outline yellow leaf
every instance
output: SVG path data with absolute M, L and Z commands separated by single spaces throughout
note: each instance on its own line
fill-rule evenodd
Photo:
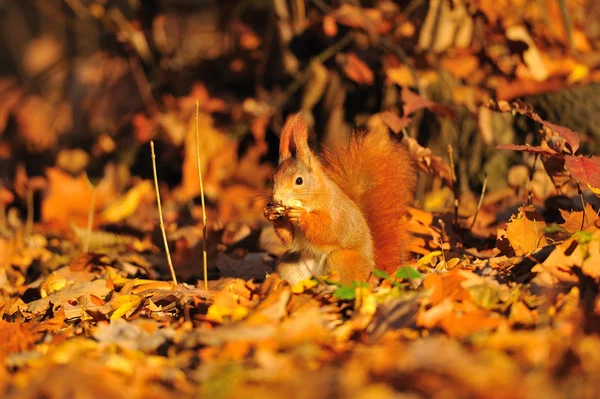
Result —
M 134 367 L 132 363 L 128 359 L 121 355 L 115 354 L 110 354 L 107 359 L 104 360 L 104 364 L 106 368 L 115 372 L 128 376 L 132 376 L 134 372 Z
M 363 287 L 356 287 L 355 290 L 356 299 L 355 304 L 355 309 L 359 310 L 360 313 L 364 315 L 372 315 L 376 313 L 377 303 L 376 298 L 369 288 Z
M 317 284 L 318 283 L 314 280 L 310 279 L 307 279 L 300 281 L 292 287 L 291 291 L 294 293 L 299 294 L 303 292 L 316 286 Z
M 401 86 L 406 86 L 410 87 L 415 85 L 414 79 L 410 69 L 406 66 L 403 65 L 398 67 L 392 68 L 388 68 L 386 71 L 387 78 L 392 81 L 392 82 Z
M 122 220 L 131 215 L 138 207 L 142 199 L 152 194 L 153 186 L 149 180 L 144 180 L 132 188 L 123 196 L 113 203 L 103 211 L 102 216 L 105 221 L 114 223 Z
M 41 284 L 40 289 L 41 297 L 44 298 L 48 296 L 48 295 L 52 293 L 60 290 L 66 286 L 66 279 L 60 276 L 56 272 L 52 272 Z
M 236 296 L 231 293 L 222 291 L 216 293 L 213 304 L 208 309 L 206 317 L 208 320 L 221 323 L 227 318 L 235 321 L 243 319 L 248 313 L 248 309 L 238 303 Z
M 506 235 L 517 256 L 521 256 L 546 245 L 547 241 L 543 231 L 546 225 L 541 214 L 531 205 L 526 207 L 521 207 L 518 214 L 513 216 L 507 224 L 506 231 Z
M 588 66 L 583 64 L 576 64 L 571 72 L 568 76 L 567 79 L 568 83 L 574 83 L 579 82 L 585 79 L 589 76 L 590 70 Z
M 439 251 L 433 251 L 423 257 L 417 261 L 417 267 L 423 267 L 431 265 L 433 258 L 442 255 L 442 252 L 438 250 Z
M 135 295 L 122 295 L 117 298 L 113 304 L 114 313 L 110 317 L 111 321 L 112 320 L 123 317 L 123 316 L 128 317 L 136 310 L 143 300 L 143 298 L 139 296 Z
M 148 299 L 148 303 L 145 308 L 153 312 L 157 312 L 162 311 L 162 306 L 158 306 L 150 299 Z

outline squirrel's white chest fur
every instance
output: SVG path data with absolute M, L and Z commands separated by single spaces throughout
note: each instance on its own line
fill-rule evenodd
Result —
M 293 261 L 281 261 L 278 267 L 278 271 L 283 279 L 287 280 L 292 285 L 297 283 L 302 280 L 309 279 L 314 276 L 320 276 L 327 274 L 326 269 L 326 264 L 328 253 L 322 251 L 314 247 L 311 243 L 307 241 L 303 233 L 297 228 L 290 250 L 291 253 L 295 253 L 299 256 Z

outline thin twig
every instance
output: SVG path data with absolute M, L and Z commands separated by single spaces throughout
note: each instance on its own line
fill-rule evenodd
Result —
M 25 233 L 25 237 L 29 237 L 32 234 L 34 215 L 34 194 L 33 190 L 29 187 L 26 194 L 27 204 L 27 213 Z
M 458 224 L 458 212 L 459 206 L 458 197 L 457 180 L 455 172 L 455 167 L 453 155 L 453 150 L 451 145 L 449 143 L 448 147 L 448 151 L 451 171 L 452 186 L 454 197 L 454 218 L 453 223 L 456 227 Z
M 587 217 L 585 203 L 583 196 L 583 194 L 579 183 L 578 181 L 576 182 L 577 186 L 578 194 L 580 198 L 581 202 L 583 215 L 582 216 L 582 221 L 580 230 L 583 230 L 584 228 L 590 222 L 586 223 L 586 221 Z
M 573 25 L 571 20 L 566 2 L 566 0 L 558 0 L 558 2 L 566 34 L 569 47 L 572 52 L 574 48 L 573 33 Z
M 527 205 L 531 205 L 533 201 L 532 183 L 533 181 L 535 169 L 538 158 L 538 154 L 536 152 L 534 159 L 533 165 L 530 171 L 529 181 L 527 191 Z
M 6 223 L 6 208 L 4 203 L 0 197 L 0 227 L 4 227 Z M 2 179 L 0 179 L 0 196 L 4 188 L 4 184 Z
M 86 184 L 91 191 L 91 198 L 89 210 L 88 214 L 87 233 L 86 239 L 84 243 L 83 250 L 86 254 L 89 250 L 92 235 L 93 225 L 93 221 L 95 208 L 96 196 L 96 188 L 91 182 L 86 172 L 84 175 L 84 180 Z
M 439 239 L 440 250 L 441 250 L 444 261 L 444 265 L 447 270 L 447 262 L 444 249 L 443 246 L 444 242 L 441 236 Z
M 204 283 L 204 287 L 206 291 L 208 289 L 207 278 L 207 252 L 206 245 L 208 236 L 207 235 L 207 223 L 205 202 L 205 198 L 203 186 L 203 182 L 200 162 L 199 143 L 199 102 L 200 101 L 196 100 L 195 128 L 196 148 L 197 167 L 201 198 L 202 215 L 203 231 L 203 242 L 202 246 L 203 250 L 203 263 Z
M 157 112 L 158 110 L 158 105 L 154 97 L 147 77 L 137 57 L 130 56 L 128 60 L 131 70 L 139 92 L 141 97 L 150 113 Z
M 472 230 L 474 226 L 479 212 L 482 205 L 487 186 L 487 175 L 486 173 L 484 180 L 482 189 L 480 197 L 475 214 L 474 215 L 472 222 L 469 228 L 469 232 L 470 231 Z
M 171 273 L 173 282 L 176 287 L 177 283 L 178 285 L 176 276 L 172 262 L 170 254 L 166 232 L 164 225 L 161 201 L 158 183 L 157 171 L 156 166 L 156 159 L 154 147 L 154 142 L 150 141 L 151 149 L 152 162 L 154 178 L 154 182 L 156 191 L 158 210 L 159 214 L 160 226 L 162 234 L 168 263 Z

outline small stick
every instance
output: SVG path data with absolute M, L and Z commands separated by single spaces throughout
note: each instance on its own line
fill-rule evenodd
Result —
M 200 162 L 199 145 L 199 102 L 200 101 L 196 100 L 195 128 L 196 148 L 197 167 L 201 198 L 202 215 L 203 231 L 203 240 L 202 244 L 203 252 L 203 263 L 204 285 L 204 289 L 208 291 L 207 276 L 207 251 L 206 247 L 207 239 L 207 223 L 205 201 L 201 168 Z
M 486 173 L 484 180 L 482 189 L 480 197 L 474 217 L 471 224 L 469 228 L 470 232 L 472 230 L 474 226 L 479 212 L 482 205 L 483 199 L 486 191 L 487 183 L 487 175 Z
M 5 226 L 6 222 L 6 208 L 4 203 L 0 197 L 0 227 L 1 227 Z M 2 179 L 0 179 L 0 196 L 4 188 L 4 185 Z
M 535 235 L 534 244 L 534 250 L 538 248 L 539 243 L 541 240 L 541 238 L 538 242 L 538 231 L 536 219 L 535 218 L 533 219 Z
M 530 171 L 529 181 L 527 191 L 527 205 L 531 205 L 533 200 L 532 184 L 536 165 L 538 159 L 538 155 L 536 152 L 534 159 L 533 165 Z
M 448 147 L 448 151 L 451 171 L 452 186 L 454 197 L 454 218 L 453 223 L 456 227 L 458 224 L 458 214 L 459 206 L 457 188 L 457 180 L 455 172 L 455 166 L 453 156 L 453 150 L 451 145 L 449 143 Z
M 445 253 L 443 246 L 444 243 L 442 238 L 441 236 L 439 240 L 440 250 L 441 250 L 444 261 L 444 266 L 447 270 L 448 268 L 447 262 L 446 258 Z
M 154 148 L 154 142 L 150 141 L 151 149 L 152 162 L 157 200 L 158 210 L 159 214 L 160 226 L 163 238 L 168 264 L 171 272 L 172 278 L 174 285 L 178 285 L 177 280 L 170 254 L 166 232 L 163 219 L 161 201 L 158 183 L 156 164 L 156 158 Z
M 32 233 L 34 214 L 34 193 L 32 189 L 28 187 L 26 195 L 27 201 L 27 215 L 25 233 L 25 237 L 29 237 Z
M 84 243 L 83 251 L 88 254 L 92 235 L 94 214 L 96 197 L 96 188 L 91 182 L 86 172 L 84 175 L 84 180 L 86 184 L 91 191 L 91 198 L 89 210 L 88 214 L 87 233 L 86 239 Z
M 583 215 L 582 216 L 582 221 L 580 230 L 583 230 L 586 225 L 587 225 L 586 221 L 587 217 L 585 203 L 580 185 L 578 181 L 576 181 L 578 193 L 581 201 Z

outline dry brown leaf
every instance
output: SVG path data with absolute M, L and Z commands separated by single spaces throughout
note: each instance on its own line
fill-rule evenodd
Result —
M 427 173 L 440 177 L 448 186 L 452 186 L 452 175 L 450 166 L 443 161 L 441 157 L 434 155 L 430 149 L 421 146 L 416 140 L 406 136 L 404 139 L 407 143 L 408 148 L 411 155 L 419 169 Z
M 65 304 L 70 300 L 75 299 L 87 294 L 92 294 L 98 297 L 104 297 L 112 290 L 107 287 L 107 280 L 99 279 L 89 282 L 83 282 L 67 285 L 62 289 L 51 294 L 44 298 L 27 303 L 28 310 L 34 314 L 38 314 L 46 311 L 49 305 L 51 304 L 55 307 Z

